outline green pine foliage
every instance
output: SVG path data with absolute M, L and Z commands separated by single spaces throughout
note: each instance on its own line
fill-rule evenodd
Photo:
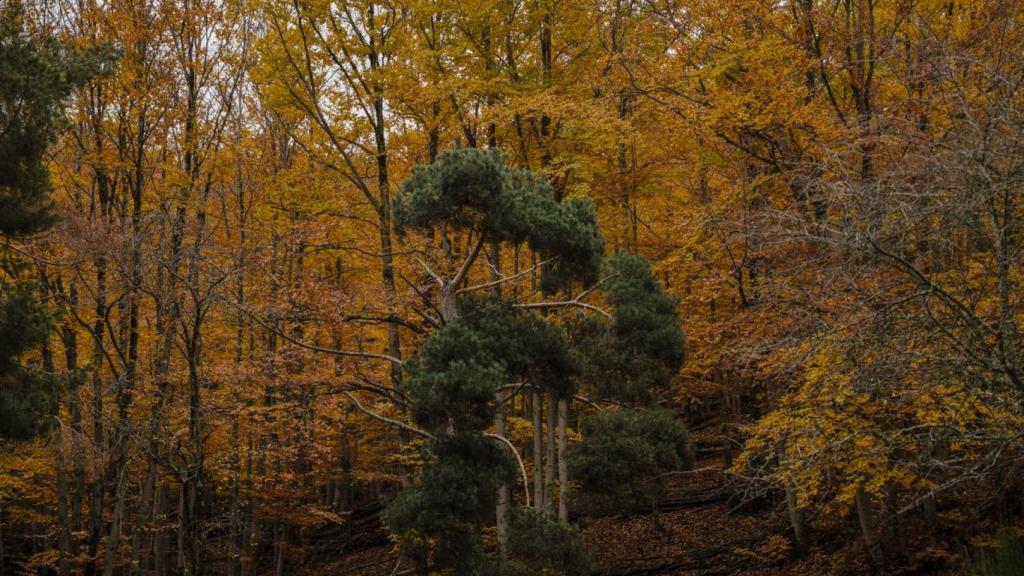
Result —
M 549 514 L 533 509 L 519 509 L 512 515 L 509 531 L 509 555 L 511 559 L 505 566 L 504 574 L 519 576 L 588 576 L 592 570 L 592 562 L 591 553 L 584 543 L 577 528 Z
M 55 413 L 59 396 L 59 380 L 53 375 L 43 374 L 40 370 L 23 366 L 19 361 L 23 354 L 43 341 L 50 329 L 51 318 L 39 301 L 34 285 L 28 281 L 21 281 L 5 289 L 0 300 L 0 438 L 19 440 L 29 439 L 39 432 L 48 415 Z
M 395 223 L 398 231 L 468 231 L 490 244 L 523 245 L 554 261 L 543 268 L 545 291 L 558 291 L 579 283 L 590 288 L 605 274 L 601 288 L 614 313 L 611 321 L 587 315 L 561 325 L 496 298 L 461 298 L 444 326 L 432 334 L 407 363 L 403 391 L 410 401 L 412 421 L 433 436 L 426 449 L 426 461 L 414 487 L 403 492 L 386 510 L 385 521 L 417 562 L 417 572 L 464 575 L 589 574 L 590 559 L 575 529 L 543 512 L 515 510 L 509 527 L 508 558 L 500 561 L 485 553 L 480 528 L 493 517 L 498 485 L 511 481 L 512 462 L 505 448 L 484 434 L 499 410 L 496 395 L 502 387 L 524 382 L 558 398 L 571 398 L 580 385 L 595 386 L 600 396 L 626 403 L 650 402 L 682 365 L 684 340 L 679 325 L 676 299 L 662 291 L 643 256 L 619 255 L 605 261 L 593 206 L 581 200 L 558 201 L 551 187 L 539 176 L 506 165 L 504 157 L 495 150 L 466 149 L 443 152 L 433 164 L 416 168 L 395 199 Z M 664 410 L 624 410 L 588 419 L 581 445 L 573 450 L 569 464 L 581 485 L 580 503 L 616 508 L 649 505 L 658 494 L 657 475 L 692 465 L 686 428 Z
M 514 466 L 504 447 L 482 434 L 493 422 L 497 408 L 495 396 L 500 386 L 524 378 L 537 383 L 561 386 L 567 394 L 575 370 L 563 332 L 537 316 L 512 308 L 507 302 L 468 298 L 460 303 L 460 318 L 435 331 L 409 362 L 405 390 L 411 402 L 413 421 L 436 436 L 427 446 L 428 461 L 423 467 L 415 487 L 402 493 L 386 510 L 385 523 L 429 560 L 431 569 L 462 575 L 483 574 L 489 566 L 480 535 L 481 524 L 493 513 L 498 485 L 514 481 Z
M 466 299 L 460 303 L 461 317 L 432 334 L 410 361 L 405 389 L 411 400 L 413 421 L 431 432 L 482 431 L 492 423 L 495 415 L 495 394 L 500 386 L 523 379 L 563 395 L 571 394 L 576 369 L 562 331 L 537 316 L 514 309 L 508 303 L 494 300 Z
M 0 8 L 0 234 L 5 241 L 36 232 L 52 224 L 49 172 L 45 163 L 45 154 L 61 129 L 65 102 L 74 89 L 95 75 L 110 56 L 104 53 L 77 53 L 51 38 L 32 38 L 23 29 L 20 3 L 12 2 Z M 38 297 L 35 284 L 25 277 L 25 264 L 4 247 L 0 267 L 0 438 L 25 439 L 37 434 L 46 416 L 55 412 L 59 389 L 56 377 L 22 366 L 21 359 L 25 353 L 41 344 L 50 332 L 51 316 Z
M 608 277 L 602 285 L 607 300 L 613 309 L 613 322 L 593 317 L 582 318 L 573 332 L 573 345 L 586 359 L 586 380 L 593 385 L 597 396 L 622 402 L 649 402 L 653 394 L 665 388 L 683 364 L 685 357 L 685 337 L 680 327 L 677 298 L 663 290 L 655 278 L 646 259 L 639 255 L 618 254 L 609 258 L 606 265 Z
M 38 231 L 54 222 L 49 198 L 50 178 L 45 162 L 46 151 L 55 139 L 61 127 L 65 102 L 74 89 L 95 75 L 109 56 L 104 53 L 77 53 L 51 38 L 32 38 L 22 30 L 20 7 L 16 1 L 0 9 L 0 235 L 19 236 Z
M 573 501 L 586 510 L 602 513 L 617 511 L 635 511 L 649 508 L 660 495 L 661 484 L 659 476 L 667 472 L 690 469 L 693 464 L 694 457 L 690 447 L 689 434 L 685 426 L 668 411 L 661 409 L 640 410 L 623 409 L 617 411 L 600 413 L 585 419 L 583 429 L 583 440 L 571 450 L 568 463 L 571 476 L 580 488 Z
M 413 421 L 429 431 L 440 432 L 479 431 L 485 429 L 493 421 L 495 409 L 495 391 L 506 379 L 506 366 L 487 349 L 486 336 L 478 333 L 464 322 L 454 322 L 446 325 L 428 339 L 409 363 L 409 375 L 404 387 L 411 401 Z
M 498 486 L 515 478 L 512 463 L 503 450 L 490 439 L 474 433 L 458 433 L 448 436 L 440 436 L 431 441 L 428 448 L 433 460 L 424 466 L 416 486 L 403 492 L 385 508 L 384 522 L 394 533 L 403 535 L 414 554 L 426 558 L 432 570 L 443 573 L 472 576 L 486 573 L 488 564 L 480 534 L 482 520 L 495 508 Z
M 593 282 L 600 271 L 604 242 L 597 225 L 596 213 L 588 199 L 574 198 L 559 202 L 552 188 L 543 178 L 528 171 L 507 166 L 503 155 L 498 150 L 471 148 L 445 151 L 432 164 L 414 168 L 412 177 L 403 184 L 395 199 L 395 227 L 400 234 L 410 229 L 428 230 L 442 226 L 476 231 L 489 241 L 516 245 L 527 243 L 544 258 L 559 257 L 552 265 L 545 268 L 542 286 L 549 293 L 565 287 L 572 281 Z
M 472 328 L 477 334 L 486 335 L 488 352 L 506 366 L 506 378 L 527 381 L 532 385 L 554 393 L 559 397 L 569 397 L 574 391 L 575 377 L 579 370 L 578 362 L 571 352 L 563 330 L 539 316 L 514 308 L 509 302 L 493 298 L 467 298 L 460 299 L 461 321 Z

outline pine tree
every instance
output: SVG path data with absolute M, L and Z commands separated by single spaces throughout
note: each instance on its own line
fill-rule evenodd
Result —
M 484 554 L 479 532 L 495 507 L 498 488 L 511 480 L 514 470 L 504 447 L 494 443 L 485 433 L 502 407 L 497 391 L 518 381 L 546 394 L 559 406 L 559 437 L 564 437 L 565 409 L 582 382 L 592 382 L 599 395 L 622 402 L 649 403 L 669 382 L 683 362 L 684 339 L 679 326 L 676 300 L 660 288 L 643 256 L 620 255 L 604 260 L 601 236 L 590 203 L 580 200 L 557 201 L 548 183 L 530 172 L 508 167 L 498 151 L 469 149 L 445 152 L 432 165 L 416 168 L 396 198 L 396 223 L 401 234 L 416 229 L 440 234 L 445 243 L 451 233 L 469 234 L 476 241 L 462 262 L 446 261 L 447 275 L 426 267 L 437 283 L 443 327 L 430 336 L 407 365 L 405 392 L 410 400 L 412 420 L 430 435 L 427 462 L 416 485 L 388 506 L 387 523 L 412 548 L 421 574 L 431 570 L 461 574 L 530 573 L 574 574 L 586 569 L 586 555 L 566 520 L 567 473 L 560 470 L 559 520 L 539 511 L 515 511 L 511 525 L 499 529 L 499 557 L 493 560 Z M 667 412 L 624 410 L 592 419 L 582 448 L 576 451 L 574 465 L 586 489 L 592 489 L 596 498 L 649 502 L 658 495 L 651 482 L 660 473 L 690 464 L 687 430 Z M 581 285 L 586 293 L 600 288 L 615 314 L 610 318 L 582 315 L 561 325 L 534 312 L 540 307 L 476 296 L 465 285 L 466 274 L 484 244 L 528 245 L 544 260 L 542 287 L 549 294 Z M 556 532 L 566 541 L 564 549 L 540 555 Z M 579 300 L 561 300 L 557 307 Z
M 54 221 L 49 198 L 51 183 L 45 160 L 46 151 L 60 130 L 65 101 L 72 91 L 97 73 L 108 56 L 98 53 L 78 54 L 51 38 L 32 38 L 23 29 L 20 3 L 14 1 L 0 11 L 0 234 L 4 241 L 0 274 L 0 437 L 26 438 L 36 434 L 43 415 L 52 412 L 56 405 L 55 385 L 49 378 L 23 367 L 20 360 L 26 352 L 41 344 L 48 335 L 51 319 L 50 314 L 38 297 L 34 280 L 27 278 L 27 266 L 9 247 L 14 239 L 45 229 Z
M 656 405 L 658 394 L 668 386 L 684 361 L 685 338 L 679 324 L 676 298 L 664 291 L 654 277 L 646 260 L 640 255 L 618 254 L 608 259 L 609 278 L 603 284 L 606 299 L 614 309 L 612 321 L 591 317 L 583 319 L 574 332 L 573 344 L 585 361 L 585 380 L 592 384 L 597 397 L 616 401 L 622 408 L 616 411 L 600 413 L 585 420 L 582 441 L 569 454 L 570 475 L 580 485 L 576 500 L 584 507 L 597 511 L 634 510 L 650 505 L 656 506 L 661 490 L 663 473 L 692 468 L 693 458 L 687 428 L 667 410 Z
M 405 391 L 411 401 L 413 421 L 431 435 L 427 461 L 416 485 L 393 502 L 386 515 L 388 525 L 414 547 L 421 574 L 430 569 L 468 575 L 502 570 L 509 542 L 499 540 L 499 560 L 489 559 L 483 554 L 479 528 L 496 508 L 499 487 L 512 481 L 514 470 L 505 445 L 485 434 L 502 408 L 498 392 L 506 385 L 522 380 L 559 398 L 572 397 L 577 369 L 562 330 L 531 311 L 499 299 L 480 299 L 461 285 L 485 242 L 493 246 L 527 244 L 551 265 L 544 268 L 544 287 L 550 292 L 577 282 L 594 282 L 601 267 L 603 243 L 592 207 L 584 200 L 557 201 L 549 184 L 532 173 L 507 166 L 501 154 L 494 150 L 465 149 L 442 153 L 432 165 L 417 168 L 396 197 L 395 216 L 399 231 L 440 229 L 442 235 L 454 232 L 472 235 L 476 243 L 461 263 L 448 262 L 452 276 L 429 271 L 438 284 L 443 327 L 431 335 L 408 364 Z
M 597 398 L 629 403 L 647 403 L 667 387 L 685 360 L 685 337 L 680 327 L 677 298 L 665 292 L 657 282 L 646 259 L 636 254 L 616 254 L 606 261 L 607 279 L 601 284 L 605 297 L 613 309 L 612 320 L 591 316 L 582 317 L 573 331 L 573 345 L 586 359 L 586 381 L 592 384 Z
M 572 478 L 580 485 L 576 500 L 582 508 L 595 512 L 630 511 L 649 510 L 661 495 L 661 484 L 659 476 L 667 472 L 690 469 L 693 463 L 689 435 L 685 426 L 667 410 L 656 408 L 644 410 L 625 409 L 600 413 L 586 419 L 583 428 L 583 440 L 570 453 L 569 465 Z

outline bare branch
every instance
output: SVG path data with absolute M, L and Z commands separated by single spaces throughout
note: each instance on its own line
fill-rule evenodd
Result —
M 577 307 L 582 308 L 596 312 L 606 317 L 607 319 L 612 320 L 613 318 L 609 313 L 599 307 L 573 299 L 573 300 L 550 302 L 523 303 L 513 305 L 518 308 L 531 309 L 545 309 L 558 308 Z
M 307 343 L 297 339 L 278 329 L 267 323 L 256 315 L 242 307 L 232 303 L 241 312 L 245 314 L 257 324 L 263 328 L 272 332 L 289 342 L 299 347 L 317 352 L 331 354 L 337 356 L 370 358 L 388 361 L 400 367 L 404 363 L 399 359 L 388 354 L 346 350 L 330 348 Z
M 513 444 L 506 438 L 497 434 L 485 433 L 484 436 L 498 440 L 508 447 L 515 457 L 519 465 L 522 476 L 523 482 L 526 507 L 530 507 L 530 498 L 527 472 L 522 458 Z
M 476 242 L 471 251 L 456 274 L 451 280 L 451 285 L 456 286 L 462 282 L 472 265 L 475 261 L 481 250 L 484 243 L 485 235 L 481 233 L 478 237 Z
M 456 294 L 461 294 L 491 288 L 509 282 L 516 280 L 533 272 L 543 266 L 558 259 L 556 257 L 552 257 L 536 264 L 528 269 L 513 275 L 504 277 L 484 283 L 463 288 L 456 291 Z
M 344 391 L 340 392 L 361 412 L 370 417 L 382 422 L 387 423 L 428 438 L 435 438 L 432 434 L 400 421 L 384 416 L 365 407 L 350 392 Z

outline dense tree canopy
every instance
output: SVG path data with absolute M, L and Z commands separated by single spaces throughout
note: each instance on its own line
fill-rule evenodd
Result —
M 529 1 L 20 0 L 3 4 L 0 35 L 0 567 L 2 574 L 300 576 L 313 573 L 655 574 L 661 572 L 792 574 L 957 574 L 1013 564 L 1024 507 L 1024 360 L 1020 191 L 1024 188 L 1024 5 L 1017 0 L 607 0 Z

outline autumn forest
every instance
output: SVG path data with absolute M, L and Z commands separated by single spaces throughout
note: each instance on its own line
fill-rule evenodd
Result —
M 1008 0 L 0 0 L 0 575 L 113 576 L 639 576 L 923 574 L 1005 576 L 1024 574 L 1024 6 Z

